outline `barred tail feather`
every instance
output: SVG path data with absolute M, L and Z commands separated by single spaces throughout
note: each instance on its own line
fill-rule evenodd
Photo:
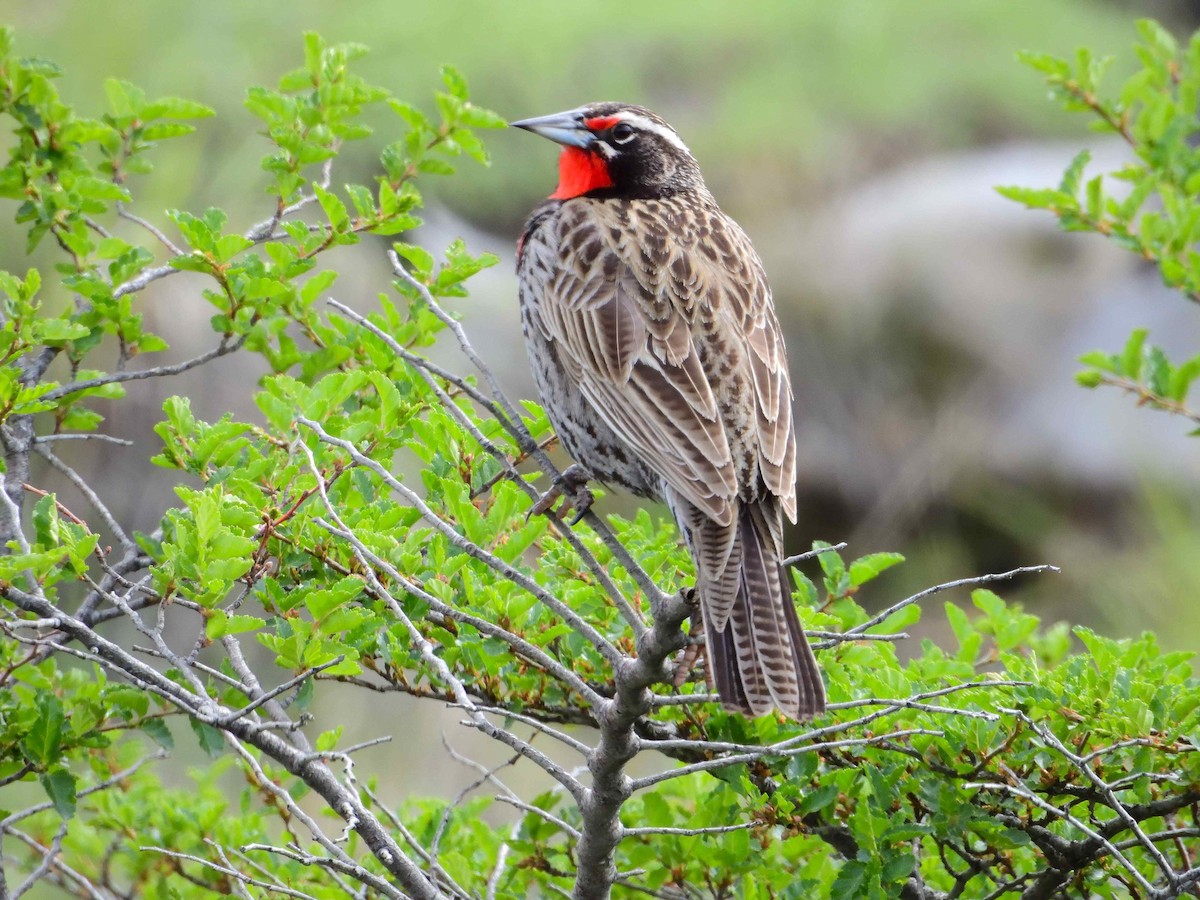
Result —
M 709 663 L 723 706 L 755 717 L 776 708 L 795 719 L 807 719 L 825 710 L 825 692 L 817 663 L 800 624 L 789 592 L 787 575 L 782 566 L 781 513 L 777 500 L 741 504 L 735 526 L 737 531 L 725 574 L 714 583 L 702 577 L 699 584 Z M 723 600 L 732 594 L 731 606 L 718 601 L 716 611 L 708 600 L 710 593 Z M 694 532 L 689 543 L 702 556 L 705 541 L 696 541 Z M 701 559 L 696 560 L 699 573 L 710 570 Z M 695 523 L 703 533 L 705 523 Z

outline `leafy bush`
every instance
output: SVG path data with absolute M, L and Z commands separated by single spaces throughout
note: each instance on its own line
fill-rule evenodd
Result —
M 6 891 L 17 897 L 39 882 L 77 896 L 515 897 L 573 889 L 575 896 L 997 897 L 1003 895 L 1175 896 L 1200 882 L 1186 844 L 1200 835 L 1200 690 L 1186 655 L 1160 653 L 1152 636 L 1114 642 L 1083 629 L 1049 628 L 981 586 L 1048 566 L 945 582 L 869 615 L 859 601 L 896 553 L 846 560 L 828 544 L 794 559 L 798 602 L 829 682 L 830 711 L 812 724 L 725 714 L 699 680 L 671 687 L 672 658 L 688 645 L 690 562 L 670 524 L 644 510 L 630 521 L 588 513 L 579 527 L 525 514 L 556 470 L 545 450 L 554 437 L 540 408 L 507 400 L 451 312 L 474 274 L 497 261 L 454 243 L 441 256 L 408 242 L 387 250 L 396 278 L 367 315 L 323 298 L 337 276 L 327 260 L 368 235 L 401 235 L 418 224 L 421 179 L 452 174 L 458 156 L 488 161 L 477 131 L 504 122 L 470 102 L 462 76 L 447 68 L 434 119 L 352 74 L 363 48 L 306 37 L 304 66 L 246 97 L 270 144 L 263 162 L 269 206 L 261 222 L 232 229 L 221 210 L 169 212 L 170 229 L 131 211 L 137 175 L 147 174 L 162 142 L 184 137 L 207 108 L 110 81 L 107 114 L 84 118 L 57 97 L 52 64 L 15 57 L 6 32 L 0 56 L 0 107 L 16 134 L 0 182 L 33 246 L 48 239 L 61 251 L 52 277 L 4 275 L 3 521 L 8 553 L 0 561 L 0 774 Z M 177 472 L 179 504 L 143 535 L 118 522 L 101 495 L 55 453 L 56 442 L 80 437 L 107 453 L 96 399 L 119 400 L 127 385 L 211 364 L 232 353 L 258 353 L 272 371 L 252 392 L 262 419 L 199 421 L 184 396 L 166 402 L 154 464 Z M 339 721 L 314 721 L 313 698 L 335 686 L 448 704 L 511 754 L 460 794 L 390 805 L 376 790 L 380 777 L 420 786 L 421 772 L 364 773 Z M 212 348 L 180 362 L 141 322 L 145 287 L 183 270 L 199 274 L 212 311 Z M 406 136 L 382 149 L 376 186 L 332 184 L 344 143 L 371 138 L 359 113 L 383 103 L 398 112 Z M 895 649 L 931 595 L 973 586 L 971 611 L 946 604 L 957 646 L 948 651 L 927 640 L 908 662 Z M 172 752 L 191 739 L 213 760 L 179 790 Z M 509 766 L 541 770 L 555 787 L 525 796 L 504 781 Z M 73 484 L 91 506 L 86 515 L 59 502 L 54 484 Z M 424 355 L 440 339 L 458 351 L 454 368 Z M 49 462 L 44 488 L 29 482 L 31 454 Z
M 1111 59 L 1098 59 L 1082 48 L 1073 61 L 1028 53 L 1022 59 L 1045 76 L 1052 93 L 1066 111 L 1089 115 L 1093 131 L 1117 135 L 1129 146 L 1133 159 L 1117 171 L 1084 177 L 1091 155 L 1084 149 L 1073 159 L 1057 189 L 1000 188 L 1001 195 L 1055 215 L 1065 230 L 1096 233 L 1157 266 L 1164 284 L 1192 302 L 1200 302 L 1200 255 L 1194 247 L 1200 236 L 1200 153 L 1194 137 L 1200 128 L 1196 105 L 1200 99 L 1200 32 L 1182 49 L 1172 35 L 1151 19 L 1137 23 L 1141 41 L 1135 49 L 1141 65 L 1111 96 L 1101 92 L 1100 80 Z M 1114 386 L 1133 395 L 1139 403 L 1180 416 L 1200 425 L 1200 415 L 1186 406 L 1189 392 L 1200 373 L 1200 355 L 1174 364 L 1162 349 L 1147 343 L 1147 330 L 1137 328 L 1120 351 L 1090 351 L 1079 360 L 1087 367 L 1076 375 L 1083 387 Z

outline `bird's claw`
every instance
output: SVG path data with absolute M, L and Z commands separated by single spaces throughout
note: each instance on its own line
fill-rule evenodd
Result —
M 699 593 L 695 588 L 683 590 L 684 598 L 692 608 L 692 620 L 693 624 L 687 645 L 678 654 L 672 683 L 675 688 L 680 687 L 689 680 L 696 668 L 703 666 L 704 678 L 709 691 L 714 688 L 711 670 L 707 660 L 706 643 L 702 623 L 702 612 L 699 600 Z
M 571 465 L 556 478 L 549 489 L 533 504 L 526 517 L 526 521 L 534 515 L 550 514 L 560 497 L 565 499 L 557 514 L 559 518 L 564 518 L 570 510 L 575 512 L 567 524 L 573 527 L 584 517 L 594 502 L 594 496 L 587 486 L 589 479 L 587 472 L 577 465 Z

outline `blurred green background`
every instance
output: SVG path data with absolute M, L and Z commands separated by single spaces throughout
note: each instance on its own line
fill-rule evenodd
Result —
M 910 559 L 864 599 L 878 606 L 933 582 L 1030 563 L 1058 563 L 1064 573 L 1004 590 L 1048 619 L 1067 618 L 1118 636 L 1156 627 L 1170 646 L 1189 647 L 1200 630 L 1199 462 L 1184 427 L 1118 396 L 1075 387 L 1073 359 L 1090 348 L 1117 349 L 1133 326 L 1149 326 L 1152 339 L 1181 356 L 1197 349 L 1196 313 L 1158 287 L 1156 276 L 1097 239 L 1060 235 L 1049 218 L 1025 212 L 993 193 L 995 183 L 1052 184 L 1079 146 L 1093 146 L 1098 166 L 1119 164 L 1122 150 L 1053 107 L 1037 75 L 1014 60 L 1022 48 L 1066 55 L 1082 44 L 1130 60 L 1134 17 L 1154 14 L 1179 34 L 1196 26 L 1191 4 L 1069 0 L 879 0 L 655 3 L 263 2 L 11 1 L 0 5 L 23 53 L 53 58 L 66 69 L 59 89 L 87 115 L 103 111 L 103 77 L 127 78 L 151 93 L 193 97 L 218 110 L 195 136 L 162 149 L 155 174 L 133 185 L 140 213 L 222 206 L 236 223 L 259 220 L 270 212 L 258 160 L 266 149 L 240 99 L 250 84 L 272 83 L 299 60 L 303 30 L 371 47 L 360 73 L 419 106 L 431 108 L 439 65 L 452 62 L 469 78 L 475 101 L 513 118 L 552 112 L 597 99 L 626 99 L 652 107 L 674 124 L 695 152 L 719 201 L 750 233 L 771 275 L 791 354 L 801 433 L 801 522 L 788 540 L 799 551 L 815 538 L 849 541 L 852 555 L 898 549 Z M 491 169 L 463 165 L 461 177 L 426 186 L 430 223 L 416 239 L 436 249 L 458 235 L 504 258 L 462 306 L 468 329 L 518 393 L 533 395 L 519 343 L 510 251 L 525 212 L 554 186 L 554 148 L 522 132 L 493 136 Z M 140 387 L 111 409 L 110 431 L 136 439 L 137 448 L 99 463 L 108 496 L 149 529 L 170 499 L 168 479 L 148 480 L 144 461 L 158 445 L 150 429 L 166 392 L 191 393 L 201 414 L 248 413 L 243 380 L 262 374 L 251 360 L 191 379 Z M 147 292 L 147 320 L 181 353 L 206 344 L 208 310 L 182 277 Z M 380 243 L 365 242 L 333 293 L 365 309 L 387 282 Z M 402 121 L 385 111 L 376 115 L 377 137 L 349 150 L 334 181 L 371 181 L 373 154 L 402 131 Z M 20 234 L 6 214 L 0 229 L 0 267 L 24 269 Z M 934 607 L 926 631 L 941 637 Z

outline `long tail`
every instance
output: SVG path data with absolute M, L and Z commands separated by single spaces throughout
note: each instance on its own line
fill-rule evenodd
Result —
M 763 715 L 774 708 L 799 721 L 825 711 L 825 691 L 817 663 L 800 624 L 790 594 L 788 577 L 782 566 L 782 516 L 777 500 L 771 499 L 740 505 L 736 519 L 730 526 L 721 526 L 684 502 L 675 509 L 685 527 L 696 564 L 709 663 L 722 703 L 726 708 L 753 716 Z

